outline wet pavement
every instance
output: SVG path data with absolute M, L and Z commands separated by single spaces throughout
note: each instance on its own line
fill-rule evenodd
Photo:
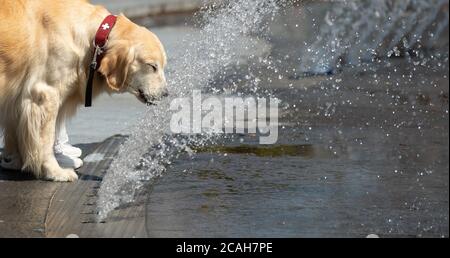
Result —
M 0 237 L 63 237 L 73 233 L 83 237 L 139 236 L 150 237 L 365 237 L 371 233 L 384 237 L 449 237 L 449 83 L 448 58 L 423 64 L 403 59 L 392 59 L 380 64 L 344 69 L 341 73 L 331 76 L 299 77 L 288 68 L 295 66 L 295 58 L 287 58 L 278 73 L 263 66 L 250 68 L 264 76 L 257 92 L 269 92 L 281 100 L 279 142 L 271 147 L 258 145 L 258 135 L 246 134 L 223 138 L 213 145 L 195 148 L 196 155 L 182 155 L 171 164 L 163 176 L 150 183 L 135 203 L 119 208 L 103 223 L 96 223 L 94 207 L 97 189 L 123 137 L 114 137 L 100 144 L 82 145 L 86 154 L 98 154 L 90 157 L 88 165 L 80 171 L 82 178 L 77 184 L 59 184 L 35 181 L 16 172 L 0 171 Z M 83 112 L 71 125 L 73 142 L 97 142 L 117 133 L 126 133 L 126 123 L 134 122 L 125 111 L 139 112 L 140 106 L 131 103 L 128 97 L 119 97 L 115 112 L 107 112 L 108 98 L 100 99 L 97 111 Z M 286 39 L 287 34 L 280 25 L 269 40 L 273 45 L 271 56 L 283 57 L 292 50 L 302 37 L 294 34 Z M 252 96 L 253 90 L 246 88 L 238 84 L 238 93 Z M 225 89 L 230 86 L 218 79 L 214 84 Z M 95 123 L 95 114 L 107 124 Z M 244 65 L 235 68 L 246 72 L 249 68 Z
M 61 190 L 64 184 L 40 181 L 36 180 L 30 175 L 14 171 L 6 171 L 0 168 L 0 237 L 47 237 L 48 216 L 56 193 Z M 99 144 L 94 143 L 86 145 L 76 145 L 83 149 L 84 153 L 91 153 L 97 148 Z M 78 210 L 72 213 L 78 213 Z M 80 195 L 78 198 L 82 198 Z

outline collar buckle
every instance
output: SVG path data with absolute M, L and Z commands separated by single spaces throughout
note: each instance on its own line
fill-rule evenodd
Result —
M 98 62 L 99 58 L 104 52 L 104 47 L 101 47 L 95 44 L 95 41 L 94 43 L 94 47 L 95 49 L 93 57 L 91 64 L 91 69 L 97 70 L 98 66 Z

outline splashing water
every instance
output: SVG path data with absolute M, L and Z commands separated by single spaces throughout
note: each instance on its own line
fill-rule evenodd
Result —
M 308 48 L 307 55 L 303 57 L 300 67 L 300 71 L 308 73 L 319 74 L 330 73 L 343 64 L 358 65 L 362 62 L 372 61 L 376 58 L 383 57 L 400 56 L 403 51 L 415 50 L 421 48 L 432 48 L 433 44 L 448 27 L 449 18 L 448 9 L 449 0 L 406 0 L 402 1 L 392 0 L 361 0 L 357 1 L 346 1 L 339 3 L 330 11 L 326 15 L 324 24 L 316 41 Z
M 257 39 L 247 36 L 265 32 L 267 28 L 266 17 L 274 17 L 279 8 L 280 1 L 270 0 L 233 0 L 216 10 L 208 9 L 203 11 L 204 22 L 201 26 L 201 33 L 188 36 L 180 42 L 178 49 L 183 50 L 171 57 L 170 69 L 168 73 L 168 82 L 172 96 L 181 97 L 191 94 L 193 89 L 200 89 L 208 85 L 213 78 L 225 75 L 227 67 L 231 66 L 245 53 L 249 52 L 257 43 Z M 100 219 L 105 219 L 108 214 L 122 204 L 133 202 L 137 191 L 146 185 L 152 179 L 162 175 L 168 165 L 183 152 L 192 153 L 189 147 L 192 144 L 201 145 L 213 140 L 213 136 L 204 135 L 193 137 L 178 137 L 171 134 L 169 129 L 170 121 L 168 114 L 170 100 L 166 100 L 157 107 L 149 109 L 148 113 L 133 127 L 130 137 L 120 148 L 117 156 L 112 163 L 102 183 L 99 193 L 98 206 Z

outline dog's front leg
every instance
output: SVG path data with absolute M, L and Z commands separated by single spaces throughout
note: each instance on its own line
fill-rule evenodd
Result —
M 59 98 L 54 100 L 49 101 L 48 106 L 48 112 L 49 116 L 46 122 L 42 124 L 41 138 L 43 146 L 43 165 L 42 163 L 43 179 L 52 181 L 65 182 L 69 182 L 74 181 L 78 179 L 77 175 L 73 169 L 65 169 L 61 168 L 56 159 L 54 155 L 55 132 L 56 124 L 59 108 Z
M 39 83 L 31 90 L 30 95 L 24 102 L 22 106 L 22 110 L 19 125 L 19 130 L 23 133 L 19 138 L 19 149 L 24 165 L 24 169 L 31 171 L 39 178 L 52 181 L 65 182 L 75 181 L 79 178 L 73 169 L 64 169 L 60 167 L 54 155 L 53 147 L 55 139 L 55 134 L 56 122 L 59 110 L 60 101 L 58 92 L 53 88 L 43 83 Z

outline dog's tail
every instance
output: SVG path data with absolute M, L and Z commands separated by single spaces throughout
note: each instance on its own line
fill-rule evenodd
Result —
M 24 99 L 22 103 L 18 128 L 18 139 L 19 151 L 21 155 L 23 164 L 22 170 L 32 172 L 37 178 L 41 178 L 43 173 L 43 164 L 46 152 L 45 146 L 50 143 L 43 142 L 46 140 L 44 134 L 49 133 L 48 128 L 45 127 L 51 126 L 52 114 L 51 116 L 53 110 L 49 110 L 49 104 L 53 102 L 48 91 L 44 91 L 38 87 L 30 93 L 30 98 Z M 54 134 L 54 132 L 49 131 Z

